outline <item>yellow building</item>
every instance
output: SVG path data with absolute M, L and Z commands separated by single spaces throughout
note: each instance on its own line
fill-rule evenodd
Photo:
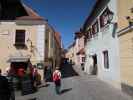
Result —
M 48 66 L 50 66 L 52 70 L 54 70 L 56 66 L 60 66 L 61 62 L 61 37 L 59 33 L 57 31 L 56 33 L 52 26 L 48 25 L 47 25 L 46 29 L 45 40 L 45 64 L 43 65 Z
M 55 32 L 54 35 L 54 65 L 53 69 L 55 69 L 55 67 L 62 67 L 60 66 L 61 64 L 61 52 L 62 54 L 61 50 L 62 46 L 61 48 L 61 36 L 59 32 Z
M 5 73 L 7 68 L 9 67 L 13 67 L 15 70 L 16 73 L 17 71 L 17 69 L 21 67 L 23 67 L 26 69 L 29 65 L 30 64 L 35 65 L 39 67 L 41 66 L 42 68 L 41 67 L 39 71 L 41 74 L 43 80 L 43 68 L 45 53 L 44 55 L 45 49 L 45 33 L 47 25 L 47 21 L 46 21 L 41 17 L 34 11 L 30 8 L 24 5 L 24 8 L 27 14 L 26 16 L 18 17 L 17 16 L 16 20 L 4 20 L 0 22 L 0 61 L 0 67 L 3 71 L 3 73 Z
M 118 32 L 120 51 L 120 68 L 121 78 L 122 86 L 124 85 L 129 87 L 133 87 L 133 0 L 118 0 Z
M 53 68 L 54 65 L 55 67 L 54 56 L 54 36 L 55 32 L 53 28 L 51 27 L 53 26 L 47 25 L 49 27 L 46 27 L 45 41 L 45 66 L 50 66 L 52 70 Z
M 67 58 L 70 63 L 75 63 L 75 58 L 74 54 L 75 54 L 74 50 L 75 42 L 73 42 L 68 48 L 66 54 L 65 53 L 65 58 Z

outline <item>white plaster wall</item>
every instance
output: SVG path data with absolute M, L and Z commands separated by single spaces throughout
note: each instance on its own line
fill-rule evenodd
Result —
M 114 16 L 112 22 L 111 24 L 106 26 L 105 28 L 100 30 L 100 32 L 99 32 L 97 37 L 94 38 L 87 42 L 87 44 L 85 48 L 86 52 L 86 56 L 85 71 L 89 74 L 91 64 L 90 61 L 89 57 L 92 55 L 96 54 L 97 56 L 98 73 L 97 77 L 98 76 L 101 79 L 106 81 L 112 84 L 117 87 L 119 87 L 120 77 L 120 73 L 119 56 L 119 50 L 118 39 L 116 35 L 115 34 L 115 38 L 113 37 L 112 36 L 113 29 L 113 25 L 112 23 L 117 22 L 117 11 L 116 0 L 110 0 L 110 3 L 108 5 L 111 10 L 112 11 L 114 12 Z M 109 61 L 109 69 L 105 69 L 104 66 L 103 50 L 104 51 L 106 50 L 108 51 Z
M 78 65 L 78 59 L 77 55 L 78 49 L 78 39 L 76 39 L 76 42 L 74 50 L 75 56 L 75 64 Z
M 112 35 L 112 31 L 113 25 L 110 25 L 107 31 L 99 32 L 99 33 L 98 37 L 96 37 L 87 43 L 86 50 L 87 50 L 86 53 L 87 57 L 86 61 L 87 61 L 85 65 L 85 71 L 90 74 L 89 72 L 89 68 L 91 64 L 89 62 L 89 56 L 96 54 L 97 56 L 98 73 L 98 77 L 103 80 L 110 82 L 114 81 L 115 82 L 119 82 L 120 80 L 120 76 L 119 59 L 119 54 L 118 50 L 119 52 L 118 43 L 118 39 L 117 37 L 113 38 Z M 108 51 L 109 59 L 109 69 L 105 69 L 104 66 L 103 50 L 104 51 L 106 50 Z
M 44 52 L 45 48 L 45 25 L 38 25 L 37 28 L 38 26 L 37 40 L 37 60 L 40 61 L 44 61 L 44 54 L 45 50 Z

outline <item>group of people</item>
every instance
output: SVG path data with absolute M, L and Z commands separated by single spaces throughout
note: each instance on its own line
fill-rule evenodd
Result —
M 11 95 L 14 94 L 13 88 L 11 88 L 11 84 L 9 82 L 8 78 L 6 76 L 2 75 L 2 71 L 0 68 L 0 98 L 2 98 L 2 100 L 15 100 L 15 95 Z M 56 68 L 52 75 L 52 78 L 55 85 L 55 90 L 57 94 L 60 94 L 61 92 L 61 73 L 58 66 L 57 68 L 56 66 Z M 35 78 L 37 77 L 33 77 L 37 74 L 37 70 L 35 69 L 30 68 L 32 69 L 30 69 L 32 73 L 29 74 L 32 74 L 32 81 L 34 85 L 34 81 L 37 80 Z M 23 78 L 24 70 L 21 69 L 21 71 L 19 68 L 18 72 L 21 78 L 22 76 Z M 12 85 L 13 87 L 13 84 Z
M 56 66 L 55 72 L 54 70 L 53 74 L 50 66 L 46 66 L 45 69 L 45 73 L 44 71 L 45 76 L 45 80 L 46 82 L 49 81 L 53 81 L 55 85 L 55 90 L 57 94 L 60 94 L 61 92 L 61 73 L 58 66 L 57 68 Z M 34 87 L 35 89 L 37 85 L 39 83 L 37 82 L 41 80 L 41 77 L 39 80 L 38 77 L 39 74 L 35 66 L 31 66 L 27 69 L 28 71 L 29 76 L 31 76 L 31 81 Z M 25 71 L 20 68 L 19 71 L 18 69 L 20 80 L 23 76 L 24 72 Z
M 33 89 L 37 90 L 36 89 L 38 84 L 41 84 L 41 75 L 39 74 L 37 69 L 36 66 L 32 66 L 32 65 L 26 68 L 28 69 L 24 70 L 24 68 L 20 67 L 17 72 L 20 82 L 21 84 L 22 80 L 25 80 L 25 77 L 29 79 L 30 81 L 31 79 L 31 84 L 33 85 Z
M 30 74 L 29 74 L 31 78 L 31 82 L 32 82 L 34 88 L 36 89 L 38 84 L 39 86 L 41 83 L 41 76 L 38 71 L 36 67 L 37 66 L 31 66 L 30 69 Z

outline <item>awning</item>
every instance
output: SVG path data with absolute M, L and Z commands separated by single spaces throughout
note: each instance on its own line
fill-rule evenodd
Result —
M 84 55 L 85 53 L 84 48 L 80 49 L 77 53 L 77 55 L 81 55 L 79 54 Z
M 30 60 L 30 56 L 10 56 L 7 62 L 28 62 Z

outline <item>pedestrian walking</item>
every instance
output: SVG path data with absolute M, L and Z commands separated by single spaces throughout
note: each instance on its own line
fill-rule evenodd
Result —
M 44 72 L 45 77 L 45 81 L 48 82 L 52 80 L 52 75 L 51 66 L 46 66 L 45 69 L 45 74 Z
M 32 74 L 33 80 L 33 88 L 36 92 L 37 90 L 37 79 L 38 71 L 35 65 L 33 65 L 33 70 Z
M 61 92 L 60 88 L 61 90 L 61 73 L 59 69 L 59 67 L 56 67 L 55 71 L 53 73 L 53 79 L 55 86 L 55 90 L 57 94 L 60 94 Z
M 0 68 L 0 100 L 2 99 L 3 100 L 10 100 L 10 93 L 11 95 L 10 87 L 8 81 L 8 79 L 4 76 L 2 74 L 2 70 Z

